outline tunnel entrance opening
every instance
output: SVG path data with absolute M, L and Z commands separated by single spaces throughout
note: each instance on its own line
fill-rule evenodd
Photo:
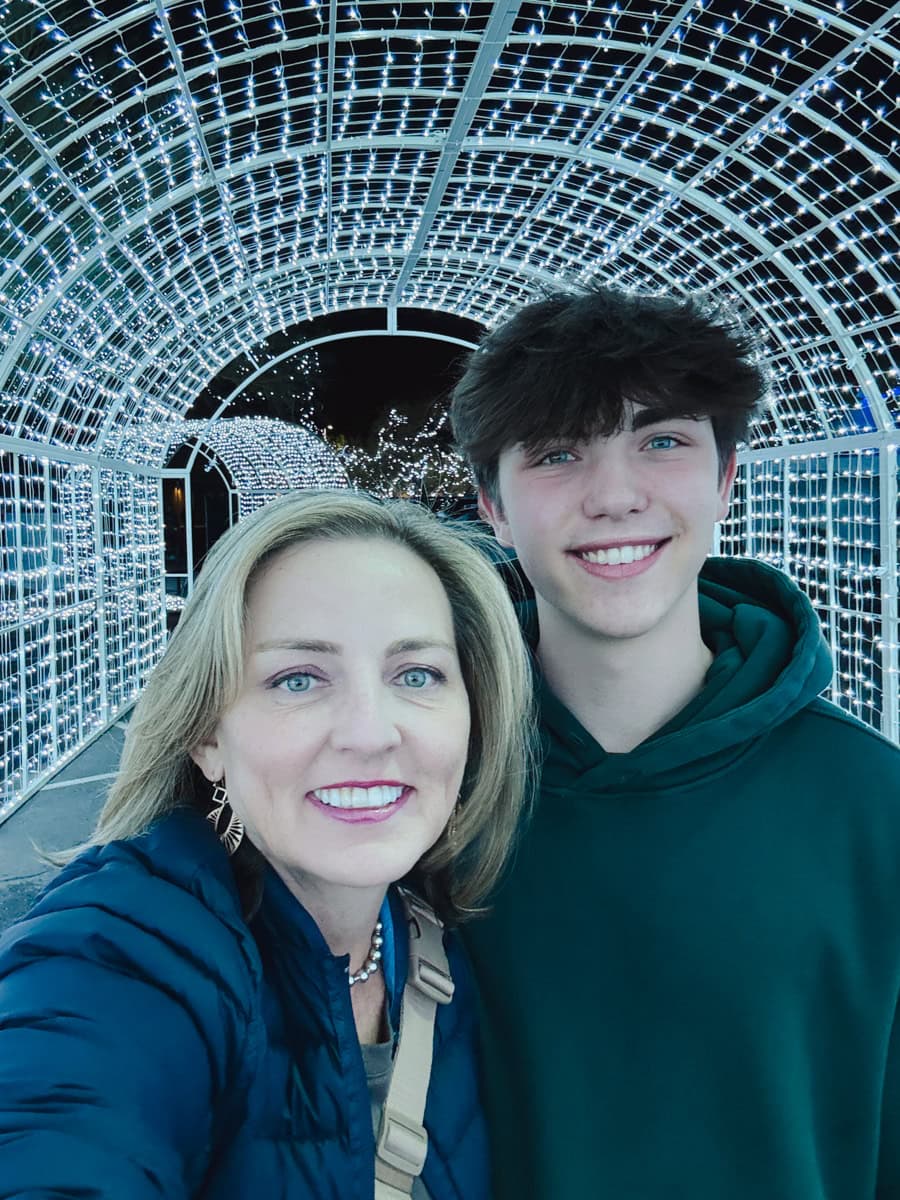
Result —
M 163 527 L 164 541 L 166 625 L 169 633 L 175 627 L 197 571 L 212 545 L 237 518 L 237 493 L 231 475 L 215 456 L 193 442 L 187 442 L 178 449 L 167 465 L 167 475 L 163 480 Z

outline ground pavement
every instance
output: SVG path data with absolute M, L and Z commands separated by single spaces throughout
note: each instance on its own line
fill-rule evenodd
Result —
M 72 760 L 37 793 L 0 825 L 0 930 L 26 911 L 56 869 L 41 858 L 39 850 L 50 851 L 69 847 L 84 840 L 91 831 L 118 763 L 125 729 L 125 721 L 119 721 Z

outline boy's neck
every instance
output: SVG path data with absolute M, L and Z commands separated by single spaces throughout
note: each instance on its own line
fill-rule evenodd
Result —
M 674 629 L 667 621 L 641 637 L 626 639 L 601 638 L 587 628 L 571 625 L 538 601 L 540 639 L 537 653 L 545 679 L 551 690 L 608 753 L 627 753 L 645 741 L 677 715 L 701 690 L 714 656 L 701 638 L 698 606 L 696 602 Z

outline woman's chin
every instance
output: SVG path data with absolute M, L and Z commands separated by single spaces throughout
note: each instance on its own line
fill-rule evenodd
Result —
M 418 862 L 424 852 L 413 855 L 385 853 L 383 849 L 377 853 L 374 849 L 368 853 L 347 853 L 336 863 L 318 861 L 314 870 L 310 870 L 309 864 L 285 863 L 284 868 L 302 886 L 303 882 L 313 888 L 386 889 L 393 883 L 404 878 Z

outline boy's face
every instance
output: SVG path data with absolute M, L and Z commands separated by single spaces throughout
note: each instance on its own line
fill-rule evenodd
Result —
M 667 625 L 672 637 L 696 624 L 696 579 L 712 544 L 714 524 L 725 516 L 735 471 L 734 455 L 721 476 L 713 428 L 709 419 L 667 418 L 637 404 L 628 408 L 624 430 L 609 437 L 571 444 L 559 443 L 529 455 L 520 445 L 501 452 L 498 467 L 498 501 L 481 494 L 481 506 L 499 541 L 514 548 L 536 593 L 542 633 L 551 625 L 575 627 L 604 639 L 635 639 Z

